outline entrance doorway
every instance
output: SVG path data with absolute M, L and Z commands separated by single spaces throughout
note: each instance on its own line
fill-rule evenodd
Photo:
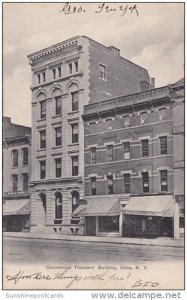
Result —
M 96 217 L 86 217 L 86 235 L 91 236 L 96 236 Z

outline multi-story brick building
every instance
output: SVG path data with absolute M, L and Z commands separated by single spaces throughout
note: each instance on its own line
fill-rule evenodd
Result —
M 84 226 L 80 226 L 76 227 L 77 220 L 72 217 L 72 213 L 81 202 L 84 197 L 84 126 L 82 118 L 83 110 L 84 105 L 136 92 L 149 89 L 150 79 L 147 70 L 121 57 L 119 49 L 112 47 L 106 47 L 85 36 L 78 36 L 73 38 L 39 51 L 28 56 L 32 71 L 32 171 L 31 186 L 32 192 L 31 203 L 32 207 L 31 226 L 31 231 L 71 233 L 76 232 L 83 235 Z
M 30 202 L 29 185 L 31 169 L 30 159 L 31 141 L 31 128 L 24 126 L 12 123 L 10 117 L 3 117 L 3 229 L 7 231 L 19 231 L 29 229 L 30 215 Z
M 125 236 L 166 236 L 164 235 L 179 237 L 179 227 L 182 234 L 184 226 L 184 81 L 182 80 L 175 84 L 108 100 L 84 106 L 85 144 L 85 198 L 87 205 L 81 206 L 74 212 L 74 216 L 81 216 L 85 218 L 85 235 L 104 235 L 109 234 Z

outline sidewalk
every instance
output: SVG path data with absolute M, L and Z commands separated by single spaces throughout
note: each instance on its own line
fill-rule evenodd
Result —
M 175 240 L 171 238 L 166 238 L 164 237 L 152 239 L 138 238 L 116 237 L 107 237 L 85 236 L 66 235 L 56 234 L 47 234 L 33 233 L 27 232 L 29 233 L 17 232 L 4 232 L 2 237 L 17 238 L 34 239 L 53 240 L 70 241 L 96 243 L 108 243 L 113 244 L 144 245 L 153 246 L 174 247 L 183 248 L 184 246 L 184 240 L 183 238 Z

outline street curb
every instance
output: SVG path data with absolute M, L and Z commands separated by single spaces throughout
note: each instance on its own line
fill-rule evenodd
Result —
M 101 240 L 101 241 L 92 240 L 87 241 L 81 240 L 73 240 L 65 238 L 61 239 L 62 238 L 58 238 L 40 237 L 32 237 L 26 236 L 28 237 L 10 236 L 6 236 L 6 235 L 3 237 L 10 238 L 14 238 L 31 239 L 47 240 L 64 241 L 72 242 L 76 242 L 99 243 L 112 244 L 127 245 L 131 245 L 146 246 L 150 246 L 155 247 L 153 246 L 162 247 L 179 248 L 184 248 L 184 244 L 183 246 L 179 245 L 173 245 L 155 244 L 148 244 L 140 243 L 126 242 L 121 242 L 115 241 L 117 242 L 105 241 Z

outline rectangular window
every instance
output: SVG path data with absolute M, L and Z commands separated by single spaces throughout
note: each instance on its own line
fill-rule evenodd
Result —
M 56 169 L 56 178 L 61 177 L 61 168 L 62 170 L 61 163 L 61 158 L 57 158 L 59 159 L 55 159 Z
M 61 115 L 62 113 L 62 101 L 61 96 L 57 96 L 59 97 L 55 97 L 56 107 L 56 115 Z
M 124 125 L 124 127 L 129 127 L 130 123 L 130 117 L 131 116 L 127 115 L 123 117 Z
M 79 102 L 79 95 L 78 91 L 73 92 L 71 93 L 72 99 L 72 111 L 77 111 L 78 110 Z
M 108 190 L 108 194 L 113 194 L 113 176 L 111 175 L 109 176 L 107 176 L 107 182 Z
M 72 157 L 72 176 L 78 176 L 78 156 L 74 156 L 76 157 Z
M 107 148 L 107 152 L 108 162 L 109 162 L 113 161 L 113 145 L 108 145 Z
M 147 123 L 148 116 L 147 112 L 143 112 L 142 114 L 141 112 L 141 124 L 143 124 Z
M 61 146 L 62 144 L 62 128 L 60 127 L 56 128 L 55 127 L 55 132 L 56 142 L 56 146 Z
M 27 173 L 23 173 L 25 174 L 22 174 L 23 186 L 23 191 L 28 191 L 28 180 L 29 178 Z
M 129 142 L 125 142 L 124 145 L 124 159 L 130 159 L 130 143 Z
M 46 80 L 45 72 L 42 73 L 43 78 L 43 82 L 47 81 Z
M 41 114 L 40 115 L 41 119 L 46 118 L 46 101 L 41 101 L 40 104 Z
M 164 136 L 159 138 L 160 140 L 160 154 L 167 154 L 167 136 Z
M 76 61 L 75 63 L 74 61 L 75 68 L 75 72 L 78 72 L 78 61 Z
M 16 167 L 18 167 L 18 151 L 17 150 L 13 150 L 12 152 L 13 160 L 13 165 L 14 169 Z
M 52 70 L 53 74 L 53 79 L 56 79 L 56 69 L 55 68 Z
M 22 149 L 23 153 L 22 151 L 23 155 L 23 163 L 24 167 L 26 165 L 28 165 L 28 148 L 24 148 Z
M 101 64 L 99 66 L 99 78 L 104 79 L 105 81 L 106 77 L 106 66 L 105 66 Z
M 72 63 L 68 64 L 69 68 L 69 74 L 72 74 Z
M 40 161 L 40 179 L 45 179 L 46 175 L 46 161 L 44 160 L 42 161 Z
M 142 147 L 142 157 L 148 157 L 149 155 L 149 146 L 148 139 L 143 140 L 141 141 Z
M 91 177 L 91 195 L 96 195 L 96 177 Z
M 166 108 L 163 108 L 159 110 L 160 117 L 160 121 L 165 120 L 166 120 L 166 116 L 167 110 Z
M 39 85 L 41 81 L 40 77 L 40 74 L 37 74 L 38 79 L 38 83 Z
M 161 191 L 168 191 L 168 181 L 167 170 L 161 170 L 160 173 L 160 179 L 161 187 Z
M 149 176 L 148 172 L 143 172 L 142 175 L 142 185 L 143 193 L 149 193 Z
M 42 130 L 41 132 L 40 130 L 40 149 L 42 149 L 46 148 L 46 130 Z
M 130 174 L 124 174 L 124 192 L 126 193 L 130 193 Z
M 61 71 L 61 67 L 62 66 L 58 67 L 58 75 L 60 78 L 62 74 Z
M 72 143 L 78 143 L 78 124 L 73 124 L 71 125 L 72 127 Z
M 90 149 L 91 151 L 91 164 L 95 164 L 96 162 L 96 148 L 94 147 Z
M 16 174 L 14 175 L 12 175 L 12 188 L 13 192 L 17 192 L 18 190 L 18 175 Z

